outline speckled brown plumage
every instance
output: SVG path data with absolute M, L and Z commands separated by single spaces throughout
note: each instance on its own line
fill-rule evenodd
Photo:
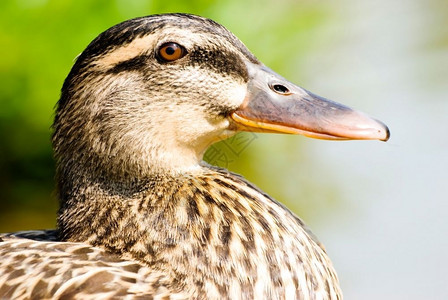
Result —
M 240 127 L 233 114 L 239 109 L 245 109 L 247 98 L 302 97 L 308 105 L 316 96 L 294 86 L 262 65 L 235 36 L 215 22 L 196 16 L 181 14 L 167 14 L 129 20 L 111 28 L 95 39 L 77 59 L 63 86 L 55 117 L 53 143 L 57 168 L 57 186 L 60 205 L 57 230 L 14 233 L 0 236 L 0 298 L 31 299 L 342 299 L 337 277 L 326 252 L 298 217 L 240 176 L 204 163 L 201 157 L 210 144 L 233 135 L 251 124 Z M 176 43 L 184 49 L 183 56 L 169 62 L 161 57 L 160 48 L 167 43 Z M 318 125 L 315 137 L 344 138 Z M 333 112 L 340 109 L 345 117 L 351 110 L 324 99 Z M 385 131 L 374 123 L 375 138 L 387 139 Z M 283 130 L 287 127 L 267 124 L 268 131 Z M 355 138 L 366 138 L 364 126 L 358 132 Z M 267 79 L 275 82 L 262 85 L 252 83 Z M 254 131 L 262 131 L 255 124 Z
M 78 285 L 82 291 L 78 296 L 82 299 L 92 292 L 94 299 L 100 291 L 108 296 L 129 294 L 134 296 L 152 294 L 157 290 L 169 295 L 178 293 L 181 297 L 201 299 L 209 298 L 280 299 L 314 299 L 337 298 L 339 291 L 336 275 L 324 251 L 308 232 L 300 220 L 279 203 L 273 200 L 239 176 L 221 169 L 203 168 L 195 174 L 173 178 L 166 177 L 156 179 L 133 195 L 111 199 L 100 190 L 96 190 L 95 200 L 78 204 L 60 217 L 66 224 L 67 237 L 61 238 L 71 243 L 45 242 L 33 242 L 29 240 L 5 237 L 6 245 L 2 246 L 4 264 L 21 266 L 8 276 L 28 277 L 26 270 L 31 267 L 42 278 L 30 285 L 19 279 L 20 284 L 28 287 L 27 292 L 34 295 L 72 295 Z M 77 278 L 72 280 L 75 287 L 69 285 L 62 288 L 53 282 L 58 279 L 64 282 L 69 278 Z M 135 266 L 138 275 L 123 271 L 118 272 L 120 267 Z M 15 290 L 22 290 L 20 285 L 9 289 L 5 295 L 18 296 Z M 27 237 L 33 240 L 46 240 L 48 237 Z M 23 253 L 35 260 L 23 260 Z M 44 258 L 37 269 L 33 265 Z M 6 279 L 3 291 L 9 287 Z M 8 268 L 0 262 L 0 269 Z M 87 247 L 85 242 L 96 247 Z M 14 237 L 26 237 L 19 234 Z
M 97 247 L 93 247 L 84 243 L 79 243 L 51 241 L 52 231 L 42 231 L 40 232 L 25 232 L 3 237 L 4 241 L 1 248 L 2 259 L 0 263 L 0 291 L 1 299 L 124 299 L 166 299 L 170 296 L 174 299 L 184 299 L 189 297 L 178 288 L 172 288 L 173 281 L 167 279 L 166 275 L 152 269 L 137 261 L 127 260 Z

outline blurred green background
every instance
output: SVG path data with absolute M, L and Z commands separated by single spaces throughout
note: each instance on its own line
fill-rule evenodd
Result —
M 318 94 L 357 108 L 377 117 L 390 126 L 393 138 L 387 143 L 373 142 L 327 142 L 294 136 L 242 134 L 211 147 L 204 158 L 211 163 L 222 166 L 241 174 L 286 205 L 305 220 L 325 245 L 336 267 L 347 299 L 448 299 L 448 289 L 445 282 L 448 275 L 448 197 L 448 2 L 444 0 L 348 0 L 204 1 L 99 0 L 95 1 L 1 0 L 0 9 L 0 232 L 54 227 L 57 207 L 54 191 L 54 168 L 50 140 L 54 106 L 59 96 L 60 88 L 76 57 L 98 33 L 124 20 L 150 14 L 168 12 L 188 12 L 214 19 L 235 33 L 262 62 L 290 80 Z

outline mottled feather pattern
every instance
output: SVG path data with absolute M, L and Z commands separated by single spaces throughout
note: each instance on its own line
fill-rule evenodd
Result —
M 96 201 L 90 202 L 88 210 L 82 203 L 61 215 L 67 227 L 62 229 L 71 232 L 70 243 L 64 243 L 27 241 L 23 238 L 16 240 L 6 237 L 8 247 L 2 247 L 4 263 L 33 269 L 33 262 L 23 265 L 19 249 L 29 251 L 26 256 L 40 258 L 38 253 L 46 253 L 41 257 L 48 261 L 32 271 L 43 276 L 48 289 L 36 289 L 35 293 L 45 291 L 54 297 L 74 291 L 79 285 L 85 293 L 81 296 L 105 292 L 104 297 L 119 296 L 130 291 L 138 291 L 135 295 L 154 295 L 163 288 L 174 298 L 174 288 L 181 289 L 189 298 L 202 299 L 339 299 L 339 287 L 333 284 L 338 279 L 324 250 L 308 234 L 300 220 L 280 204 L 265 195 L 241 177 L 221 169 L 204 168 L 200 174 L 159 179 L 159 185 L 152 183 L 149 188 L 126 199 L 111 200 L 110 196 L 102 198 L 103 191 L 97 190 Z M 11 291 L 20 289 L 21 280 L 13 281 L 8 280 Z M 137 270 L 134 275 L 119 269 L 132 264 Z M 85 242 L 107 248 L 108 252 L 88 245 L 76 242 Z M 60 277 L 75 279 L 61 287 Z M 157 288 L 153 290 L 155 274 L 159 274 Z M 53 268 L 59 269 L 53 278 L 56 282 L 52 283 L 49 275 L 55 272 Z M 126 212 L 120 213 L 122 204 L 127 202 Z M 8 249 L 15 249 L 14 253 L 8 254 Z M 34 292 L 33 288 L 27 288 L 28 293 Z M 115 284 L 123 286 L 118 291 Z M 38 283 L 42 288 L 45 282 Z
M 22 236 L 31 236 L 26 233 L 22 234 L 2 236 L 3 241 L 0 250 L 0 293 L 1 299 L 111 299 L 189 299 L 187 294 L 175 291 L 179 288 L 172 288 L 165 275 L 150 268 L 139 262 L 121 258 L 102 249 L 81 243 L 62 243 L 54 241 L 44 241 L 46 232 L 42 231 L 39 240 L 28 239 Z M 50 235 L 48 239 L 52 239 Z
M 286 208 L 240 176 L 202 162 L 202 155 L 211 144 L 235 134 L 236 130 L 228 114 L 241 106 L 246 97 L 249 76 L 247 65 L 263 66 L 233 34 L 217 23 L 200 17 L 182 14 L 168 14 L 139 18 L 121 23 L 99 35 L 78 58 L 64 83 L 53 124 L 53 145 L 57 167 L 57 191 L 60 205 L 57 230 L 24 232 L 0 235 L 0 299 L 300 299 L 307 300 L 342 299 L 337 277 L 325 250 L 299 218 Z M 160 63 L 156 53 L 158 47 L 167 41 L 181 44 L 189 54 L 173 63 Z

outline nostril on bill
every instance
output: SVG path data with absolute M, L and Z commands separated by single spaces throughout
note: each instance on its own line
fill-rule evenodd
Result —
M 271 84 L 271 89 L 275 92 L 282 95 L 287 95 L 291 94 L 290 90 L 285 86 L 280 84 L 273 84 L 272 86 Z

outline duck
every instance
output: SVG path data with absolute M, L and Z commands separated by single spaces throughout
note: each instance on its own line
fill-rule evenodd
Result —
M 134 18 L 115 25 L 95 38 L 78 57 L 63 84 L 54 119 L 52 141 L 56 166 L 57 193 L 60 205 L 56 229 L 24 231 L 0 235 L 0 298 L 5 299 L 343 299 L 337 275 L 324 247 L 298 217 L 287 208 L 241 176 L 202 161 L 204 153 L 211 144 L 242 132 L 298 134 L 319 139 L 338 140 L 388 140 L 390 133 L 385 124 L 362 113 L 312 93 L 288 81 L 261 63 L 236 36 L 221 25 L 209 19 L 189 14 L 171 13 Z

